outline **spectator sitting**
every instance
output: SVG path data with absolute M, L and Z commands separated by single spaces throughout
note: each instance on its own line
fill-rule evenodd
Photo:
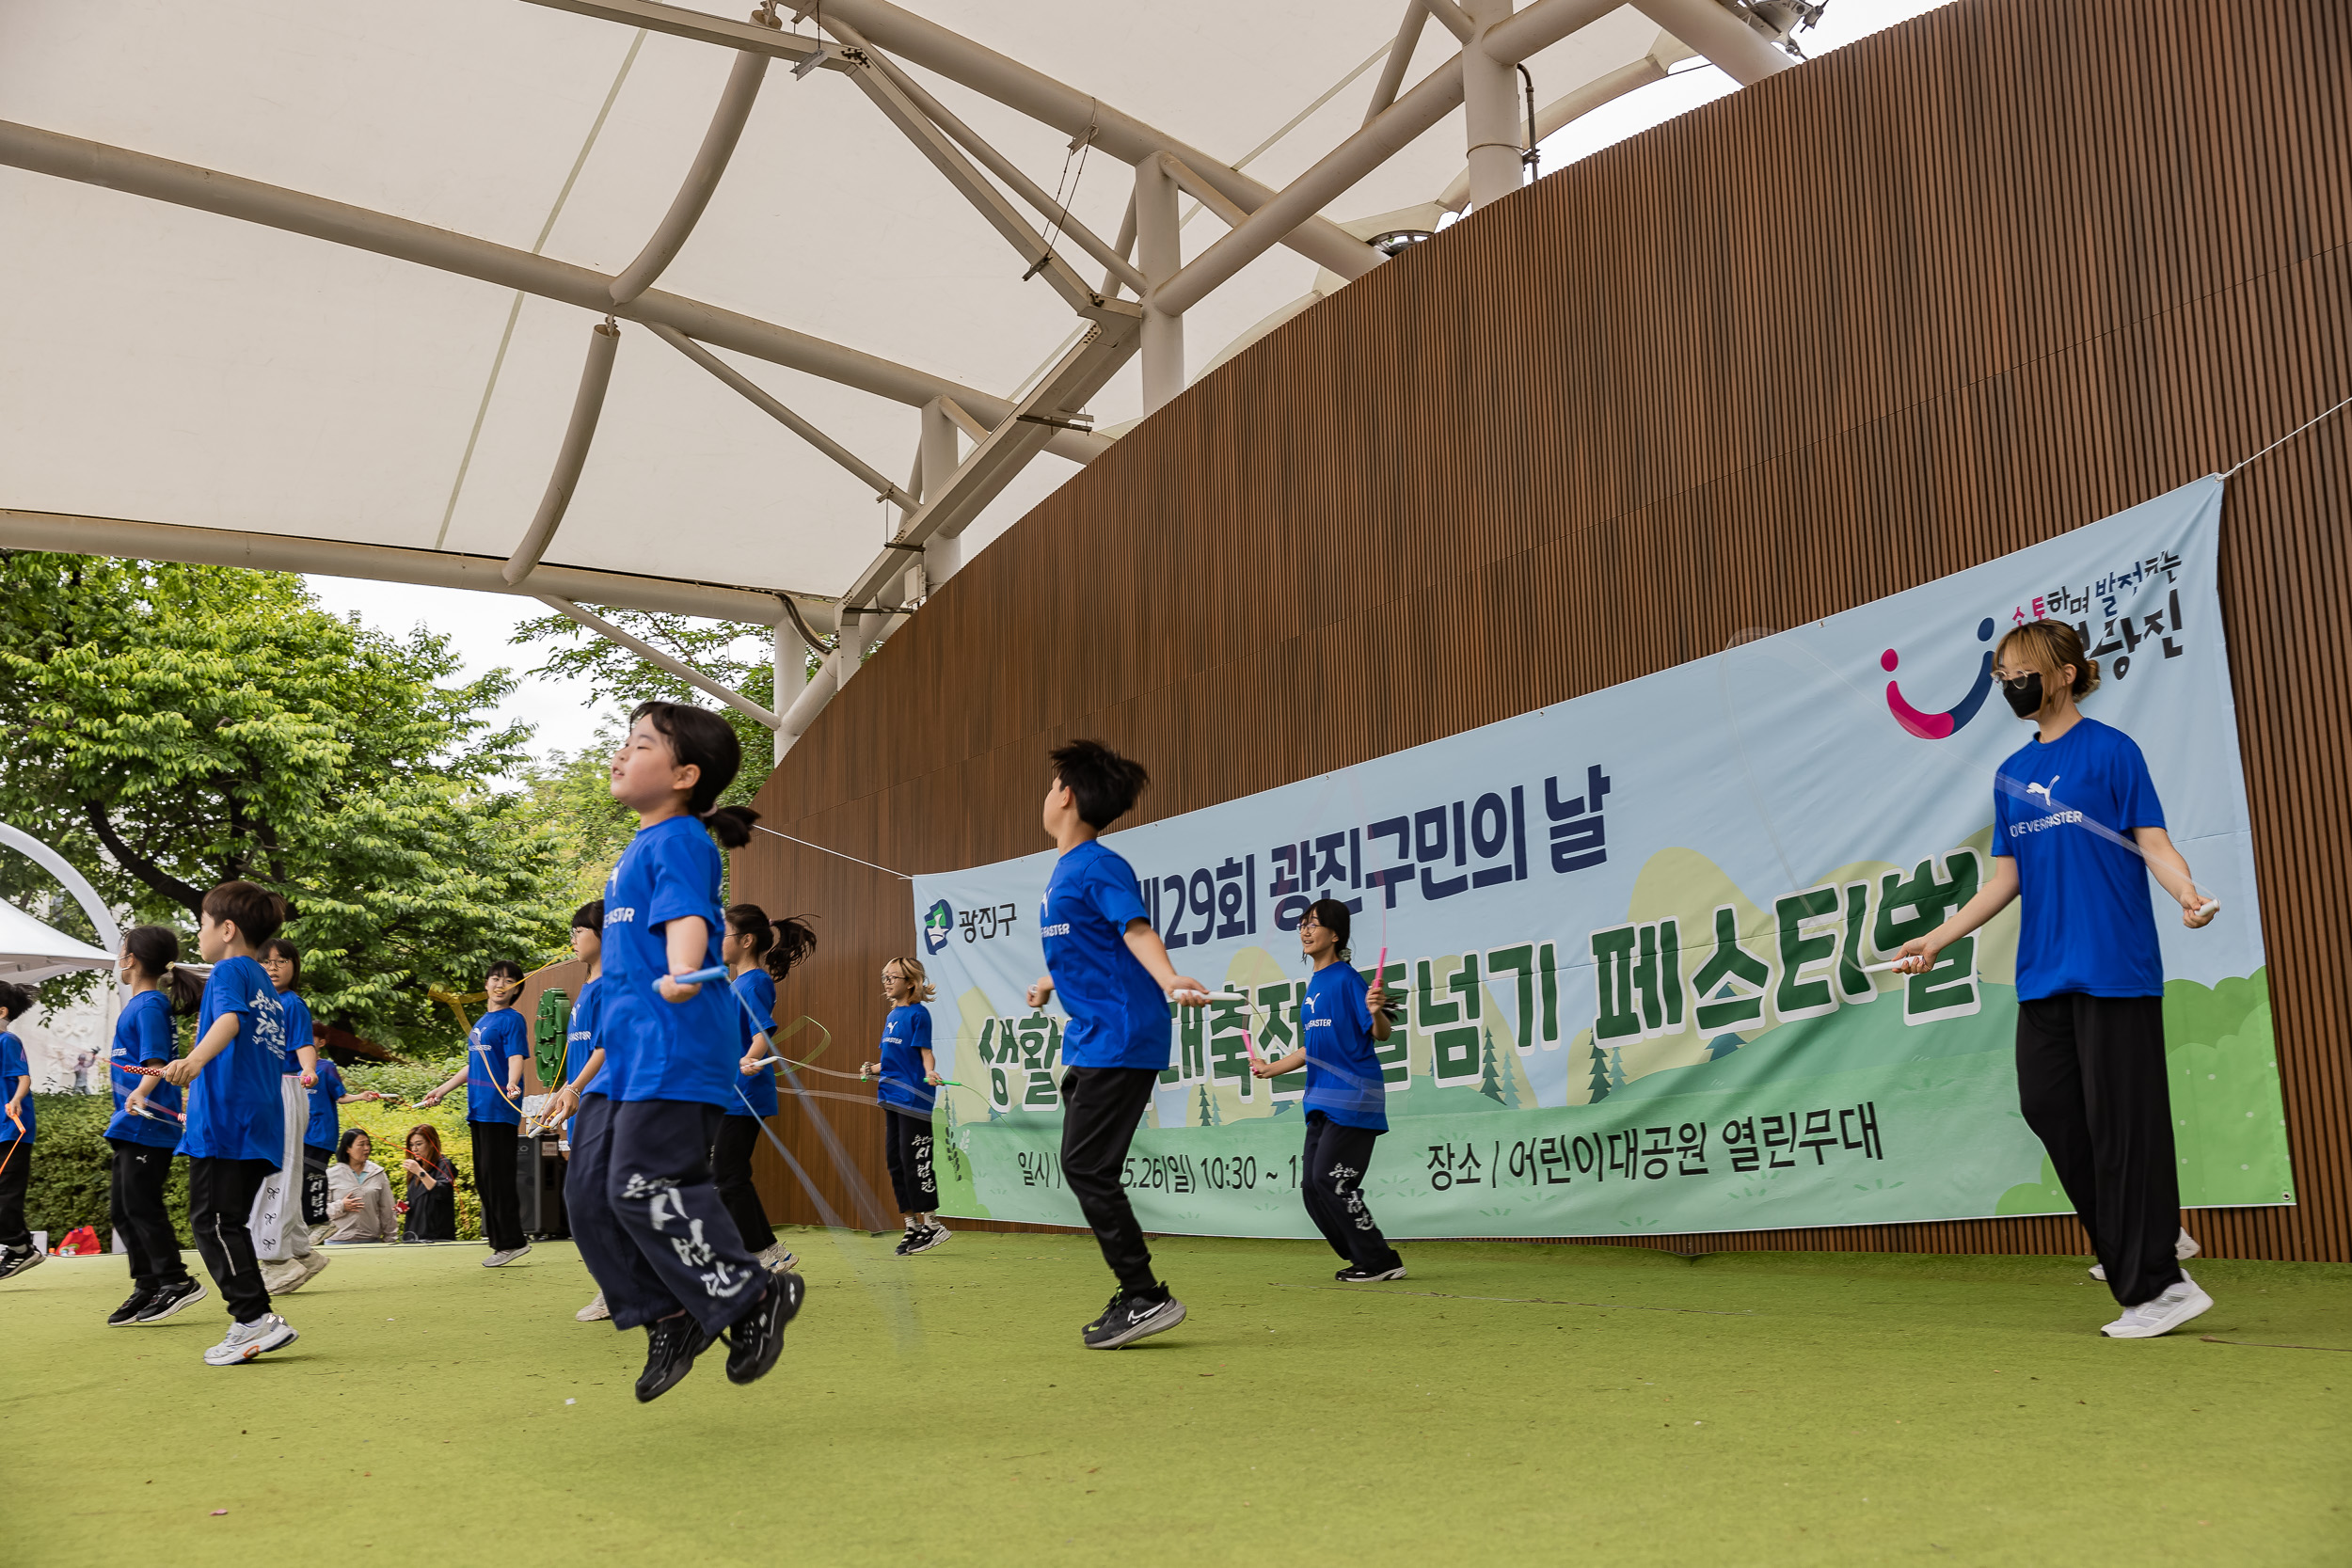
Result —
M 403 1241 L 456 1241 L 455 1166 L 443 1155 L 437 1129 L 428 1124 L 417 1124 L 406 1136 L 407 1156 L 402 1163 L 407 1177 Z
M 369 1158 L 373 1143 L 365 1129 L 354 1128 L 342 1132 L 327 1172 L 327 1243 L 389 1242 L 395 1240 L 400 1220 L 386 1172 Z

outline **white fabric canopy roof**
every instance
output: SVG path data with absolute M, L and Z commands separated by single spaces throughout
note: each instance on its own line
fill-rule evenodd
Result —
M 76 971 L 112 969 L 116 960 L 106 953 L 61 933 L 10 904 L 0 902 L 0 977 L 21 984 L 29 984 Z
M 507 557 L 532 520 L 562 444 L 596 310 L 294 232 L 15 166 L 0 170 L 0 508 Z M 614 275 L 646 244 L 686 175 L 736 58 L 732 48 L 561 8 L 569 0 L 409 0 L 399 6 L 328 8 L 292 0 L 14 0 L 0 11 L 0 119 L 341 201 Z M 1078 324 L 1068 306 L 843 72 L 774 62 L 707 211 L 657 286 L 1010 401 L 1052 360 Z M 596 436 L 548 563 L 839 596 L 903 521 L 891 504 L 639 325 L 626 320 Z M 1219 159 L 1237 162 L 1280 132 L 1247 172 L 1278 190 L 1358 130 L 1400 8 L 1344 0 L 1204 0 L 1144 7 L 921 0 L 921 15 Z M 1049 193 L 1060 180 L 1073 217 L 1113 239 L 1136 185 L 1129 166 L 941 73 L 909 62 L 906 71 Z M 920 409 L 722 348 L 719 356 L 898 484 L 910 480 Z M 1713 0 L 1645 0 L 1585 25 L 1526 61 L 1541 104 L 1638 62 L 1688 55 L 1652 17 Z M 1318 286 L 1315 261 L 1275 247 L 1186 312 L 1189 370 Z M 1339 223 L 1431 205 L 1465 168 L 1464 113 L 1456 108 L 1322 210 Z M 973 526 L 967 553 L 1075 470 L 1050 452 L 1032 461 Z M 1087 405 L 1101 428 L 1142 412 L 1132 360 Z M 1407 90 L 1459 46 L 1431 22 L 1402 86 Z M 1227 230 L 1205 212 L 1183 231 L 1187 262 Z M 1064 237 L 1056 247 L 1097 289 L 1105 269 Z M 842 1 L 878 35 L 896 11 L 872 0 Z

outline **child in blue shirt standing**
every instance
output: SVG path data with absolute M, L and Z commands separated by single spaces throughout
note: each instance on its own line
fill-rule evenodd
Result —
M 516 1005 L 525 986 L 525 972 L 513 960 L 496 960 L 487 967 L 484 985 L 489 1008 L 469 1033 L 466 1068 L 424 1096 L 421 1104 L 431 1108 L 463 1081 L 468 1089 L 468 1117 L 485 1241 L 491 1250 L 483 1267 L 502 1267 L 531 1251 L 521 1230 L 518 1152 L 525 1064 L 530 1054 L 529 1027 Z
M 195 1012 L 202 989 L 195 977 L 174 968 L 179 957 L 179 939 L 168 927 L 148 925 L 125 932 L 118 974 L 130 994 L 119 1014 L 108 1056 L 115 1112 L 104 1133 L 111 1149 L 110 1207 L 113 1230 L 124 1244 L 133 1285 L 132 1295 L 106 1320 L 110 1325 L 161 1322 L 205 1295 L 183 1265 L 181 1243 L 167 1211 L 166 1189 L 181 1135 L 181 1091 L 154 1076 L 125 1070 L 132 1066 L 162 1067 L 176 1056 L 175 1015 Z
M 36 1116 L 30 1097 L 29 1062 L 21 1039 L 5 1026 L 23 1018 L 33 1005 L 32 993 L 23 987 L 0 982 L 0 1280 L 40 1264 L 46 1256 L 35 1246 L 24 1218 L 24 1203 L 36 1131 Z
M 182 1152 L 188 1156 L 191 1226 L 198 1249 L 233 1320 L 227 1337 L 203 1354 L 208 1366 L 235 1366 L 294 1342 L 299 1334 L 272 1309 L 249 1227 L 254 1203 L 265 1178 L 281 1168 L 286 1148 L 281 1085 L 286 1034 L 278 991 L 257 960 L 259 947 L 284 921 L 284 903 L 265 888 L 242 880 L 219 884 L 205 895 L 199 911 L 199 954 L 214 965 L 199 1004 L 197 1043 L 189 1054 L 166 1064 L 165 1080 L 188 1093 Z
M 928 1003 L 935 993 L 919 960 L 896 957 L 885 963 L 882 975 L 884 997 L 890 1006 L 881 1042 L 880 1062 L 861 1065 L 861 1073 L 871 1071 L 878 1080 L 877 1098 L 884 1112 L 886 1162 L 906 1232 L 895 1252 L 901 1257 L 930 1250 L 947 1240 L 951 1233 L 934 1221 L 937 1195 L 933 1160 L 932 1117 L 939 1082 Z
M 1994 674 L 2017 717 L 2037 723 L 2037 736 L 2000 767 L 1994 798 L 1994 855 L 1990 881 L 1957 913 L 1901 951 L 1903 973 L 1926 973 L 1941 950 L 2021 898 L 2016 1056 L 2022 1113 L 2043 1145 L 2099 1259 L 2100 1272 L 2123 1312 L 2101 1330 L 2109 1338 L 2151 1338 L 2169 1332 L 2209 1309 L 2213 1301 L 2179 1266 L 2196 1248 L 2182 1229 L 2162 1018 L 2163 970 L 2147 877 L 2152 875 L 2179 906 L 2184 926 L 2201 928 L 2214 918 L 2169 833 L 2142 752 L 2126 735 L 2080 714 L 2076 700 L 2096 690 L 2100 673 L 2073 626 L 2044 619 L 2013 628 L 1996 647 Z
M 274 1297 L 291 1293 L 305 1286 L 328 1265 L 328 1257 L 312 1245 L 307 1212 L 310 1206 L 305 1142 L 310 1113 L 310 1093 L 316 1085 L 318 1061 L 312 1015 L 299 992 L 300 951 L 282 936 L 261 943 L 258 959 L 278 991 L 285 1026 L 285 1053 L 280 1085 L 286 1148 L 284 1163 L 258 1193 L 251 1223 L 257 1256 L 262 1260 L 265 1284 Z M 320 1212 L 323 1219 L 325 1173 L 323 1162 L 318 1174 Z
M 1315 901 L 1302 916 L 1298 929 L 1302 949 L 1314 967 L 1301 1012 L 1300 1046 L 1279 1061 L 1254 1064 L 1253 1073 L 1263 1080 L 1307 1069 L 1303 1105 L 1307 1129 L 1300 1166 L 1301 1196 L 1311 1219 L 1345 1264 L 1334 1276 L 1342 1283 L 1389 1282 L 1407 1276 L 1403 1260 L 1381 1234 L 1362 1197 L 1362 1183 L 1377 1138 L 1386 1132 L 1384 1072 L 1372 1045 L 1391 1034 L 1383 990 L 1368 985 L 1347 959 L 1352 913 L 1344 902 L 1327 898 Z
M 584 1096 L 604 1092 L 594 1086 L 604 1065 L 604 1053 L 596 1038 L 601 1002 L 601 932 L 605 909 L 600 898 L 582 905 L 572 916 L 570 941 L 575 959 L 584 966 L 588 974 L 569 1012 L 563 1070 L 564 1080 L 548 1101 L 542 1119 L 564 1129 L 568 1145 Z M 567 1214 L 588 1200 L 586 1195 L 576 1188 L 579 1165 L 567 1160 L 564 1192 Z M 574 1314 L 579 1322 L 601 1321 L 611 1316 L 601 1288 L 591 1301 Z
M 647 1328 L 647 1360 L 635 1387 L 641 1402 L 657 1398 L 687 1375 L 698 1354 L 725 1336 L 729 1381 L 748 1385 L 771 1370 L 805 1290 L 798 1273 L 771 1274 L 751 1255 L 715 1188 L 708 1153 L 741 1073 L 738 1004 L 727 987 L 677 979 L 719 967 L 722 863 L 711 834 L 732 848 L 748 842 L 754 812 L 716 803 L 740 768 L 740 746 L 725 720 L 687 705 L 652 701 L 638 706 L 611 767 L 611 794 L 638 814 L 640 825 L 606 890 L 600 1033 L 608 1061 L 597 1082 L 608 1092 L 585 1100 L 574 1123 L 570 1185 L 582 1198 L 571 1212 L 575 1238 L 603 1291 L 615 1328 Z
M 817 943 L 814 930 L 795 917 L 772 923 L 759 905 L 739 902 L 725 911 L 726 935 L 721 949 L 738 1002 L 737 1022 L 742 1050 L 735 1103 L 725 1108 L 711 1153 L 715 1185 L 747 1248 L 771 1273 L 792 1270 L 798 1259 L 779 1244 L 753 1180 L 751 1160 L 762 1122 L 779 1115 L 778 1091 L 771 1068 L 762 1065 L 774 1052 L 776 986 Z
M 1069 1019 L 1062 1044 L 1064 1117 L 1061 1150 L 1063 1175 L 1120 1285 L 1102 1316 L 1081 1331 L 1087 1348 L 1116 1349 L 1178 1325 L 1187 1310 L 1153 1275 L 1148 1247 L 1120 1180 L 1128 1149 L 1160 1073 L 1169 1066 L 1171 1032 L 1168 1001 L 1204 1006 L 1207 987 L 1174 972 L 1163 942 L 1149 923 L 1133 869 L 1122 857 L 1100 844 L 1098 834 L 1127 811 L 1149 781 L 1145 768 L 1098 742 L 1081 739 L 1050 752 L 1054 772 L 1041 810 L 1042 825 L 1060 851 L 1041 910 L 1040 927 L 1048 973 L 1028 988 L 1027 1004 L 1036 1009 L 1058 991 Z

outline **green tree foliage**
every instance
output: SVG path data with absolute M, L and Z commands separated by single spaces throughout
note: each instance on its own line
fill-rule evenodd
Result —
M 46 839 L 132 915 L 191 929 L 205 888 L 245 877 L 279 890 L 294 912 L 286 933 L 306 950 L 304 988 L 321 1020 L 389 1043 L 445 1040 L 451 1026 L 425 996 L 430 987 L 468 990 L 496 957 L 532 961 L 561 951 L 565 918 L 556 842 L 537 825 L 524 797 L 494 790 L 493 780 L 518 763 L 525 727 L 494 728 L 484 714 L 515 688 L 505 670 L 460 683 L 447 640 L 421 630 L 397 640 L 324 612 L 294 576 L 29 552 L 0 552 L 0 817 Z
M 635 815 L 612 798 L 609 787 L 610 747 L 593 746 L 569 757 L 556 757 L 522 769 L 529 796 L 524 809 L 535 826 L 552 838 L 559 864 L 571 868 L 569 880 L 563 885 L 563 900 L 571 910 L 601 896 L 608 878 L 636 830 Z

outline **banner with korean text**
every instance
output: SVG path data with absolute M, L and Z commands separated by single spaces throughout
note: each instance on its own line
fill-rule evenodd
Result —
M 2211 478 L 2015 554 L 1799 628 L 1758 630 L 1710 657 L 1395 755 L 1105 837 L 1133 865 L 1178 970 L 1249 998 L 1178 1011 L 1170 1057 L 1125 1172 L 1147 1229 L 1204 1234 L 1312 1236 L 1296 1190 L 1303 1078 L 1253 1079 L 1243 1030 L 1275 1054 L 1295 1045 L 1307 970 L 1294 932 L 1310 898 L 1336 896 L 1355 909 L 1352 961 L 1368 975 L 1383 947 L 1404 1016 L 1381 1053 L 1391 1123 L 1364 1180 L 1373 1212 L 1392 1238 L 1699 1232 L 2062 1212 L 2071 1207 L 2018 1109 L 2012 1055 L 2017 906 L 1916 977 L 1863 973 L 1966 901 L 1992 870 L 1994 768 L 2033 733 L 2012 717 L 1990 678 L 1998 632 L 2045 613 L 2081 626 L 2105 675 L 2084 711 L 2135 737 L 2146 753 L 2174 839 L 2221 913 L 2194 932 L 2151 879 L 2166 970 L 2165 1020 L 2184 1203 L 2201 1206 L 2292 1203 L 2247 812 L 2215 578 L 2221 481 Z M 934 1126 L 943 1213 L 1074 1226 L 1083 1222 L 1058 1171 L 1060 1016 L 1023 1002 L 1043 967 L 1036 920 L 1054 850 L 915 881 L 914 915 L 930 976 L 943 1090 Z

